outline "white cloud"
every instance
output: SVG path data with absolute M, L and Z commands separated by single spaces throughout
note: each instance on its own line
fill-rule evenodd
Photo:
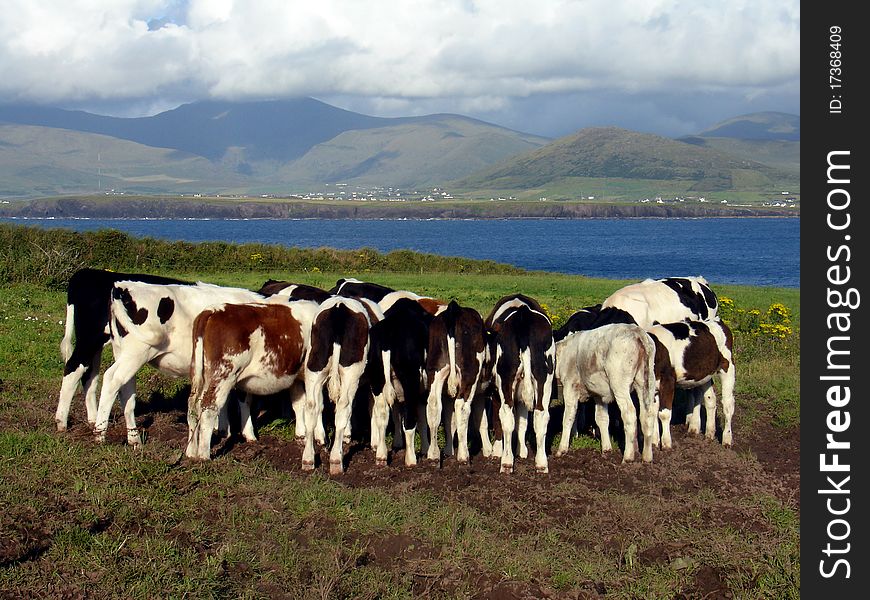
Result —
M 0 16 L 0 101 L 32 101 L 67 105 L 127 101 L 132 106 L 159 106 L 174 100 L 271 98 L 301 96 L 346 98 L 346 105 L 365 104 L 380 114 L 417 113 L 428 108 L 464 110 L 481 114 L 507 112 L 523 98 L 578 94 L 629 94 L 633 97 L 671 92 L 724 93 L 743 98 L 764 98 L 770 89 L 799 88 L 799 0 L 760 0 L 554 0 L 543 2 L 520 0 L 322 0 L 314 1 L 244 0 L 7 0 Z

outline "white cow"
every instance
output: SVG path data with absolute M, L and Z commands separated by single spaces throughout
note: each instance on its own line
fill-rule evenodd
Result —
M 586 402 L 590 396 L 595 398 L 595 419 L 600 432 L 603 452 L 610 452 L 612 446 L 608 430 L 609 425 L 608 404 L 615 400 L 620 410 L 625 430 L 625 449 L 622 462 L 633 461 L 637 442 L 637 413 L 631 398 L 631 390 L 635 391 L 639 400 L 641 427 L 644 436 L 643 459 L 646 463 L 652 460 L 655 390 L 654 362 L 655 352 L 653 342 L 642 328 L 628 324 L 612 324 L 593 329 L 572 333 L 556 344 L 556 376 L 562 384 L 565 407 L 561 442 L 557 454 L 563 454 L 568 448 L 568 441 L 579 402 Z

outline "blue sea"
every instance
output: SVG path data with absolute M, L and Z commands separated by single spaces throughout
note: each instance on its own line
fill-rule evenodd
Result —
M 202 219 L 4 219 L 0 221 L 51 228 L 66 228 L 83 231 L 112 228 L 137 236 L 170 240 L 201 241 L 252 242 L 302 247 L 373 248 L 382 251 L 406 249 L 449 256 L 488 259 L 529 269 L 616 279 L 638 279 L 701 274 L 712 283 L 799 288 L 800 284 L 800 220 L 796 218 L 740 218 L 598 219 L 564 220 L 540 219 L 478 220 L 332 220 L 322 219 L 282 220 L 262 219 L 240 220 Z

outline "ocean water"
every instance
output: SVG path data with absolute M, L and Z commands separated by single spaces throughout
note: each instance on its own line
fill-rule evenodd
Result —
M 800 220 L 796 218 L 740 218 L 608 219 L 559 220 L 549 219 L 467 220 L 328 220 L 324 219 L 282 220 L 263 219 L 241 220 L 205 219 L 1 219 L 6 222 L 51 228 L 61 227 L 81 231 L 113 228 L 137 236 L 171 240 L 200 241 L 253 242 L 303 247 L 372 248 L 382 251 L 406 249 L 437 254 L 491 260 L 530 269 L 616 279 L 638 279 L 701 274 L 712 283 L 719 283 L 798 288 L 800 284 Z

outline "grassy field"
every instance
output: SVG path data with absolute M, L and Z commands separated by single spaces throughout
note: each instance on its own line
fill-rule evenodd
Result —
M 213 462 L 193 465 L 184 460 L 186 385 L 145 369 L 139 373 L 137 417 L 147 439 L 142 451 L 125 447 L 122 419 L 115 407 L 106 446 L 92 444 L 80 395 L 74 400 L 70 432 L 56 433 L 53 421 L 62 369 L 58 345 L 63 332 L 64 302 L 63 286 L 9 283 L 0 292 L 0 597 L 87 597 L 380 598 L 600 598 L 799 598 L 799 412 L 800 298 L 798 290 L 714 285 L 719 297 L 732 299 L 738 374 L 734 449 L 692 436 L 675 420 L 675 450 L 656 453 L 653 464 L 621 464 L 616 456 L 601 456 L 595 440 L 581 436 L 567 457 L 551 458 L 549 476 L 536 475 L 531 460 L 520 461 L 513 476 L 498 475 L 498 464 L 474 454 L 467 468 L 445 459 L 442 467 L 424 464 L 410 470 L 394 455 L 389 466 L 378 469 L 364 444 L 351 449 L 347 475 L 331 478 L 321 468 L 311 476 L 299 471 L 300 450 L 292 438 L 292 423 L 266 405 L 257 418 L 260 442 L 220 441 Z M 462 302 L 485 313 L 503 294 L 520 291 L 543 301 L 557 325 L 578 308 L 595 303 L 626 282 L 537 273 L 480 273 L 286 272 L 271 270 L 209 272 L 202 277 L 211 282 L 255 288 L 271 277 L 328 287 L 346 275 Z M 786 308 L 786 323 L 770 334 L 761 326 L 777 319 L 776 302 Z M 170 274 L 193 280 L 200 273 L 179 268 Z M 559 428 L 557 405 L 550 425 Z

